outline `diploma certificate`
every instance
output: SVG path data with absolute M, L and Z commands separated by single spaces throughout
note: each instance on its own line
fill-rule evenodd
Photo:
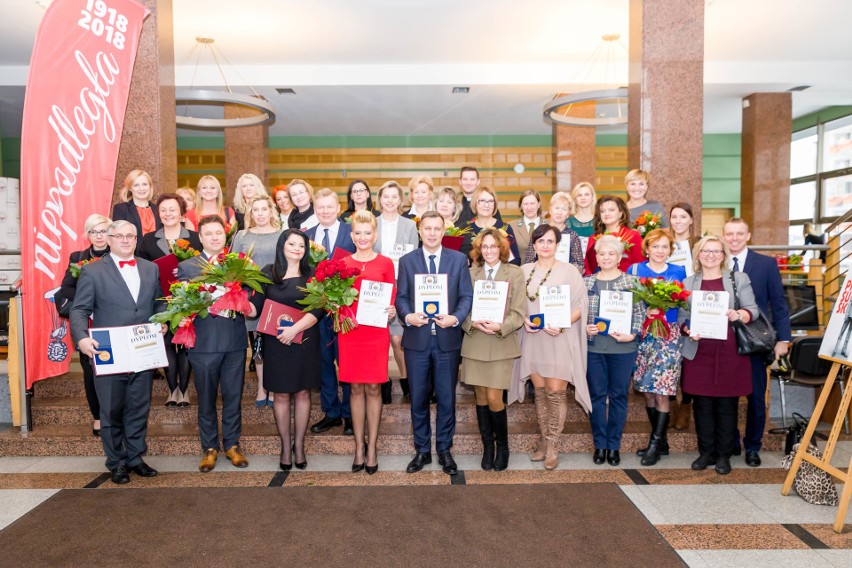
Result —
M 473 297 L 471 313 L 471 321 L 475 322 L 480 321 L 489 321 L 497 323 L 503 323 L 505 316 L 505 312 L 508 299 L 509 282 L 505 281 L 483 280 L 479 280 L 474 283 L 473 292 Z
M 448 282 L 446 274 L 415 274 L 415 290 L 413 311 L 418 312 L 424 312 L 431 316 L 438 314 L 448 314 L 449 307 L 448 298 Z M 425 304 L 429 304 L 429 309 L 428 311 Z
M 673 250 L 667 262 L 673 265 L 682 266 L 685 268 L 687 276 L 690 276 L 694 274 L 693 265 L 693 260 L 692 255 L 688 241 L 680 241 L 673 244 Z
M 721 292 L 696 290 L 692 292 L 691 300 L 690 329 L 690 336 L 697 336 L 701 338 L 725 340 L 727 337 L 729 323 L 726 314 L 729 307 L 729 292 Z
M 553 328 L 571 328 L 571 307 L 570 286 L 566 284 L 562 285 L 549 285 L 541 286 L 539 292 L 539 298 L 540 306 L 544 319 L 545 326 Z
M 362 280 L 361 285 L 356 313 L 356 321 L 360 325 L 383 328 L 388 328 L 388 309 L 391 303 L 393 285 L 389 283 L 367 280 Z
M 393 263 L 395 272 L 395 277 L 398 278 L 398 267 L 400 258 L 409 252 L 414 251 L 414 245 L 402 243 L 394 243 L 389 246 L 383 246 L 382 255 L 391 259 Z
M 106 375 L 132 373 L 168 366 L 163 336 L 160 332 L 160 324 L 147 323 L 123 327 L 103 328 L 93 328 L 89 330 L 90 337 L 98 343 L 97 354 L 93 357 L 94 367 L 96 375 Z
M 614 332 L 619 333 L 628 334 L 632 333 L 633 293 L 628 291 L 623 291 L 601 290 L 599 304 L 599 317 L 610 320 L 608 331 L 610 333 Z
M 570 263 L 570 253 L 571 237 L 565 234 L 561 234 L 561 239 L 559 243 L 555 254 L 555 258 L 559 261 L 566 263 Z

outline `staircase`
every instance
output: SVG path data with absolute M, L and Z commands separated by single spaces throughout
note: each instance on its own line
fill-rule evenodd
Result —
M 91 419 L 85 399 L 82 372 L 78 368 L 65 375 L 37 382 L 32 403 L 33 430 L 23 436 L 17 427 L 0 432 L 0 456 L 103 456 L 100 439 L 91 434 Z M 166 381 L 154 379 L 148 434 L 149 455 L 200 455 L 201 451 L 197 428 L 194 383 L 190 381 L 191 407 L 164 407 L 169 392 Z M 276 455 L 281 449 L 271 407 L 256 408 L 254 404 L 257 381 L 256 374 L 247 371 L 242 402 L 242 448 L 246 454 Z M 410 421 L 410 405 L 403 400 L 398 381 L 393 381 L 393 402 L 384 407 L 379 442 L 379 453 L 405 455 L 414 452 Z M 453 451 L 459 454 L 480 454 L 482 448 L 475 413 L 475 401 L 472 388 L 459 384 L 457 391 L 456 413 L 457 423 Z M 508 410 L 511 453 L 531 453 L 539 438 L 533 402 L 510 405 Z M 588 420 L 579 405 L 573 402 L 573 391 L 569 386 L 569 410 L 560 445 L 560 452 L 592 452 L 593 446 Z M 642 397 L 632 392 L 629 399 L 628 418 L 621 446 L 622 452 L 633 452 L 646 445 L 650 431 Z M 343 435 L 341 427 L 322 434 L 307 433 L 306 446 L 308 454 L 349 454 L 354 451 L 352 437 Z M 668 434 L 672 452 L 697 452 L 694 430 L 679 431 L 671 429 Z M 313 392 L 310 425 L 323 416 L 319 403 L 319 392 Z M 768 450 L 779 449 L 781 436 L 766 436 L 764 448 Z M 740 426 L 744 426 L 746 405 L 744 398 L 740 405 Z M 391 376 L 396 368 L 391 359 Z M 432 418 L 434 424 L 435 408 L 433 404 Z

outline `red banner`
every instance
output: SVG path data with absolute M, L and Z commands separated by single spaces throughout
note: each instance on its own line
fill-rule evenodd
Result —
M 117 160 L 133 67 L 143 23 L 150 10 L 133 0 L 55 0 L 46 11 L 37 34 L 29 70 L 23 118 L 21 161 L 22 233 L 31 232 L 22 239 L 23 306 L 26 374 L 28 389 L 36 381 L 67 372 L 72 346 L 67 322 L 58 316 L 53 299 L 67 268 L 70 252 L 88 247 L 83 230 L 86 218 L 93 213 L 108 215 L 113 192 Z

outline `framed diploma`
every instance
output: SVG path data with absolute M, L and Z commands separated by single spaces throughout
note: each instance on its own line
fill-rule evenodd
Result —
M 448 283 L 446 274 L 415 274 L 414 311 L 425 313 L 429 317 L 433 317 L 438 314 L 448 314 L 449 307 L 448 298 Z
M 729 323 L 726 314 L 729 307 L 729 292 L 723 292 L 694 290 L 691 297 L 690 335 L 702 338 L 723 340 L 727 338 L 728 328 Z
M 566 263 L 570 263 L 570 255 L 571 237 L 565 234 L 561 234 L 561 239 L 557 247 L 555 255 L 556 259 L 561 262 Z
M 134 373 L 156 368 L 160 368 L 168 366 L 163 336 L 160 332 L 160 324 L 146 323 L 123 327 L 103 328 L 93 328 L 89 330 L 90 337 L 98 343 L 97 353 L 93 358 L 95 375 L 105 375 Z
M 540 287 L 539 301 L 545 325 L 552 328 L 571 328 L 571 307 L 570 286 L 566 284 L 562 285 L 546 285 Z
M 615 333 L 631 334 L 632 320 L 633 293 L 628 291 L 624 291 L 600 290 L 599 313 L 599 317 L 604 319 L 609 320 L 608 333 L 617 332 Z
M 280 333 L 279 327 L 290 327 L 300 320 L 306 314 L 300 310 L 266 298 L 261 313 L 258 319 L 257 331 L 269 335 L 277 337 Z M 303 332 L 300 332 L 293 337 L 293 343 L 301 343 L 303 338 Z
M 471 321 L 489 321 L 497 323 L 503 323 L 505 316 L 505 312 L 508 299 L 509 282 L 505 281 L 483 280 L 479 280 L 474 283 L 473 292 L 473 297 L 471 313 Z
M 391 303 L 393 285 L 389 283 L 366 280 L 362 280 L 361 284 L 356 313 L 356 321 L 360 325 L 383 328 L 388 328 L 388 309 Z

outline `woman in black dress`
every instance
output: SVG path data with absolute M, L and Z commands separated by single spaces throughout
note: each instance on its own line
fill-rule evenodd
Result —
M 69 259 L 69 266 L 58 290 L 54 296 L 57 311 L 61 317 L 68 318 L 76 292 L 77 278 L 72 275 L 70 265 L 82 262 L 89 262 L 93 260 L 98 260 L 110 252 L 107 235 L 107 228 L 112 222 L 110 218 L 97 214 L 92 214 L 87 219 L 84 225 L 84 232 L 91 246 L 84 250 L 72 252 Z M 100 436 L 100 407 L 94 385 L 94 374 L 90 358 L 86 356 L 80 356 L 80 363 L 83 370 L 84 386 L 87 401 L 93 420 L 93 435 Z
M 275 393 L 273 410 L 281 441 L 280 466 L 282 470 L 290 470 L 293 464 L 299 469 L 305 469 L 307 465 L 304 443 L 311 407 L 310 390 L 321 387 L 319 330 L 316 324 L 323 310 L 315 310 L 307 313 L 293 325 L 278 327 L 279 335 L 275 337 L 263 333 L 264 389 Z M 309 244 L 307 236 L 297 229 L 287 229 L 278 240 L 274 264 L 264 268 L 264 272 L 273 283 L 264 286 L 264 294 L 254 294 L 252 301 L 260 313 L 265 299 L 279 303 L 301 311 L 304 307 L 296 302 L 305 297 L 305 292 L 298 290 L 305 287 L 312 273 L 307 252 Z M 294 399 L 295 415 L 295 433 L 292 445 L 290 440 L 290 399 Z M 293 342 L 294 338 L 299 332 L 303 333 L 301 343 Z

